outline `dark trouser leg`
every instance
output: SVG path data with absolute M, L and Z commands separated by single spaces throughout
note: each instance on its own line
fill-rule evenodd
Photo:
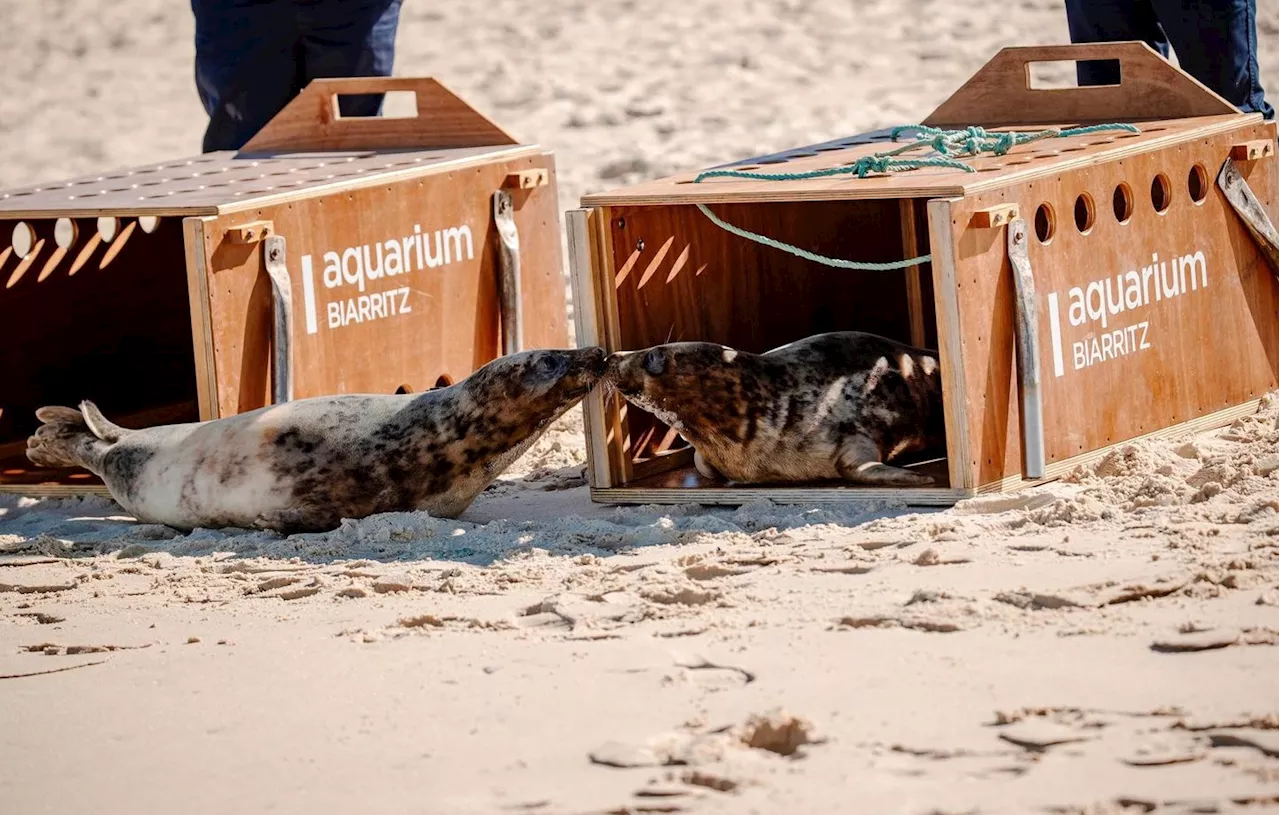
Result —
M 303 34 L 302 85 L 316 78 L 391 76 L 393 68 L 395 40 L 402 0 L 313 0 L 300 6 Z M 374 116 L 379 114 L 383 99 L 382 93 L 339 97 L 339 107 L 342 116 Z
M 1139 40 L 1147 43 L 1163 56 L 1168 57 L 1169 42 L 1153 9 L 1148 0 L 1064 0 L 1071 43 L 1088 43 Z M 1119 69 L 1113 61 L 1082 61 L 1077 63 L 1077 80 L 1080 85 L 1111 85 L 1120 83 Z
M 298 90 L 295 13 L 295 4 L 290 0 L 190 0 L 195 21 L 195 75 L 198 92 L 210 119 L 203 141 L 203 152 L 239 149 L 285 106 Z
M 1274 118 L 1274 111 L 1265 99 L 1259 76 L 1257 57 L 1256 0 L 1151 0 L 1182 68 L 1206 86 L 1244 112 L 1262 112 L 1267 119 Z

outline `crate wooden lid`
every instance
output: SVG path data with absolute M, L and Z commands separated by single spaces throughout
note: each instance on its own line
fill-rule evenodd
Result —
M 371 186 L 393 180 L 455 170 L 491 160 L 540 153 L 538 144 L 521 144 L 433 78 L 358 78 L 314 80 L 240 151 L 222 151 L 59 181 L 0 191 L 0 218 L 91 217 L 106 215 L 212 215 L 271 205 L 330 191 Z M 418 115 L 404 118 L 343 118 L 337 115 L 338 95 L 413 92 Z
M 1141 132 L 1108 131 L 1037 141 L 1016 147 L 1003 156 L 984 155 L 963 160 L 977 172 L 937 166 L 859 178 L 850 174 L 818 178 L 771 181 L 713 177 L 694 184 L 699 172 L 690 172 L 583 197 L 582 204 L 588 206 L 957 197 L 1094 163 L 1120 159 L 1192 138 L 1235 128 L 1246 122 L 1262 119 L 1261 114 L 1245 114 L 1170 63 L 1143 42 L 1121 42 L 1003 49 L 920 124 L 947 129 L 981 126 L 990 131 L 1024 131 L 1112 123 L 1134 124 Z M 743 160 L 716 168 L 775 174 L 801 173 L 856 164 L 859 159 L 900 146 L 890 141 L 890 128 Z M 1028 78 L 1032 63 L 1069 60 L 1117 60 L 1121 70 L 1120 85 L 1032 90 Z M 930 154 L 923 149 L 906 157 L 917 158 Z

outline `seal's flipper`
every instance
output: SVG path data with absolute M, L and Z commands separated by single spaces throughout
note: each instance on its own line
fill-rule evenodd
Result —
M 694 456 L 694 466 L 699 473 L 706 478 L 717 481 L 727 481 L 728 479 L 706 460 L 702 453 L 695 449 Z
M 837 462 L 837 469 L 843 479 L 852 483 L 868 486 L 893 487 L 921 487 L 935 484 L 935 479 L 930 476 L 886 464 L 880 461 L 875 445 L 863 436 L 850 441 L 842 451 Z
M 113 443 L 119 440 L 130 432 L 128 429 L 118 426 L 106 419 L 94 403 L 86 400 L 80 403 L 80 409 L 84 422 L 90 431 L 101 440 Z
M 112 446 L 91 431 L 81 412 L 67 407 L 47 406 L 36 410 L 36 417 L 43 423 L 27 441 L 27 458 L 38 466 L 53 467 L 82 467 L 100 476 L 103 457 Z
M 265 512 L 257 517 L 252 524 L 256 528 L 278 532 L 286 535 L 301 532 L 323 532 L 339 527 L 341 520 L 330 507 L 315 505 L 300 505 L 292 508 Z

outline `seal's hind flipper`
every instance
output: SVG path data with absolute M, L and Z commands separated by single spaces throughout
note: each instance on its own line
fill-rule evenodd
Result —
M 858 437 L 844 447 L 837 462 L 837 469 L 843 479 L 852 483 L 866 486 L 889 487 L 924 487 L 936 484 L 934 477 L 886 464 L 879 460 L 879 456 L 874 444 L 864 437 Z
M 58 406 L 47 406 L 37 409 L 36 416 L 43 423 L 27 441 L 26 457 L 38 466 L 53 467 L 82 467 L 100 475 L 102 459 L 111 445 L 91 431 L 82 413 L 70 408 Z
M 114 443 L 130 432 L 130 431 L 107 420 L 93 402 L 86 400 L 80 403 L 80 411 L 83 417 L 83 421 L 91 432 L 101 440 Z

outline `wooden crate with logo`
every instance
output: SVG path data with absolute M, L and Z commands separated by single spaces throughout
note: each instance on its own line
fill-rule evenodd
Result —
M 103 490 L 96 478 L 85 472 L 40 470 L 24 458 L 25 439 L 37 425 L 33 412 L 38 406 L 90 399 L 126 426 L 204 420 L 245 412 L 280 400 L 329 394 L 420 391 L 459 380 L 511 349 L 570 346 L 553 155 L 535 144 L 521 144 L 433 79 L 323 79 L 313 82 L 239 152 L 220 152 L 0 192 L 0 322 L 7 336 L 0 350 L 0 491 L 50 495 Z M 408 115 L 344 119 L 338 112 L 339 95 L 385 93 L 388 114 L 405 109 Z
M 1044 139 L 964 159 L 972 171 L 944 167 L 787 180 L 705 177 L 690 173 L 587 196 L 567 217 L 579 343 L 630 351 L 673 340 L 709 340 L 756 353 L 826 330 L 864 330 L 935 350 L 939 353 L 947 439 L 945 459 L 913 464 L 936 476 L 936 487 L 884 491 L 829 483 L 763 487 L 727 485 L 705 479 L 692 467 L 690 446 L 662 421 L 599 390 L 586 401 L 592 498 L 601 502 L 737 504 L 757 498 L 822 503 L 876 496 L 942 506 L 974 493 L 1005 490 L 1057 477 L 1127 441 L 1219 425 L 1256 409 L 1260 397 L 1277 386 L 1276 125 L 1240 112 L 1140 42 L 1004 49 L 922 123 L 940 129 L 1033 132 L 1050 127 L 1069 130 L 1114 123 L 1133 126 Z M 795 174 L 844 166 L 900 146 L 880 131 L 723 165 L 746 172 Z M 1117 86 L 1034 89 L 1027 80 L 1033 63 L 1115 59 L 1122 72 Z M 723 224 L 828 258 L 887 263 L 926 256 L 928 261 L 892 271 L 833 268 L 728 231 Z

